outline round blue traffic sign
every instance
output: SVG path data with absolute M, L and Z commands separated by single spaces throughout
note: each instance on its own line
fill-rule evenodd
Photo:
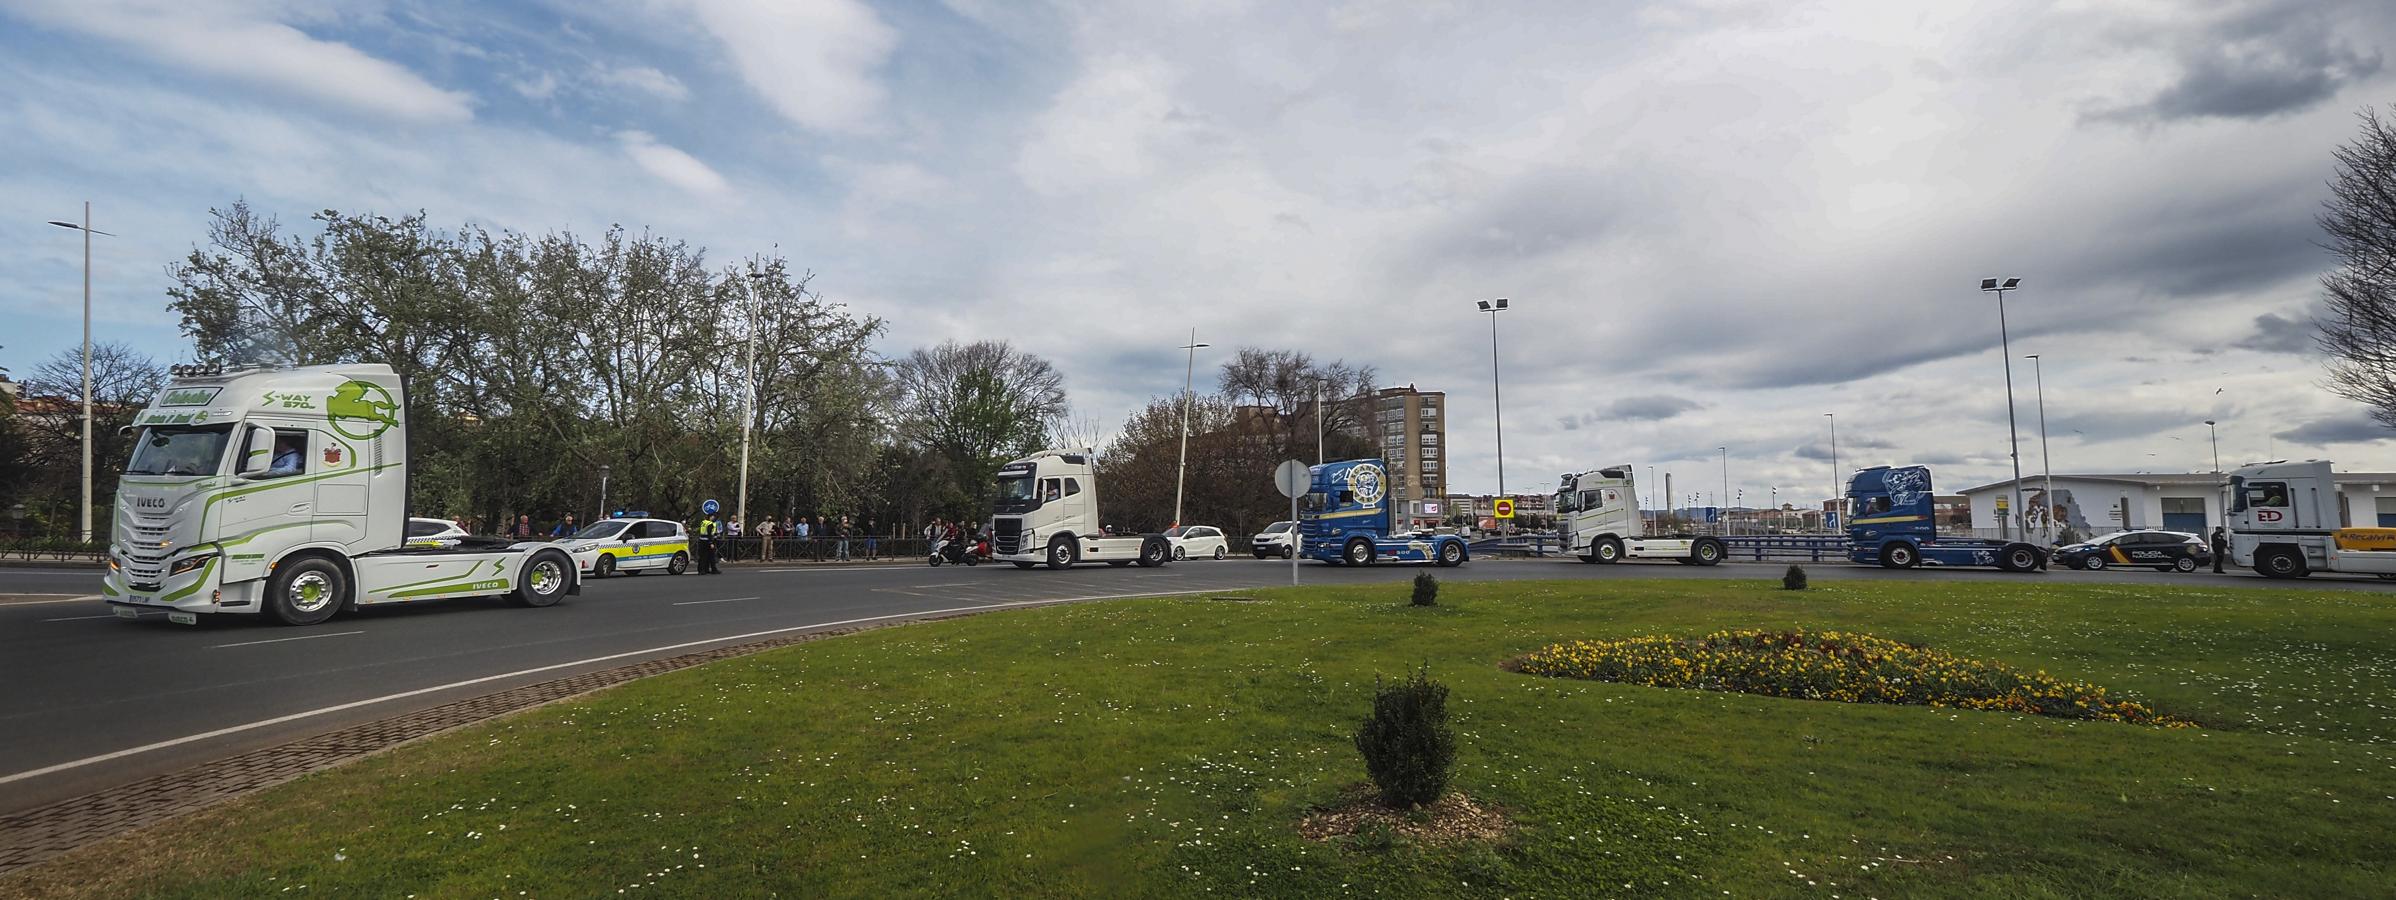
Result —
M 709 499 L 704 501 L 701 508 L 702 513 L 706 515 L 714 515 L 721 509 L 720 504 L 715 499 Z

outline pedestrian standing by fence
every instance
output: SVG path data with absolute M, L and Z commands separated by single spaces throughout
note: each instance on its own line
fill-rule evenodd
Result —
M 842 561 L 850 561 L 850 542 L 852 535 L 852 528 L 849 516 L 843 515 L 839 519 L 835 536 L 837 543 L 837 560 Z
M 878 554 L 878 531 L 875 524 L 872 520 L 866 520 L 861 529 L 864 536 L 864 547 L 866 559 L 871 560 L 876 559 Z
M 774 543 L 776 524 L 774 518 L 769 516 L 759 521 L 756 532 L 760 540 L 761 554 L 759 559 L 763 562 L 774 562 Z
M 2217 574 L 2224 573 L 2225 560 L 2229 554 L 2230 546 L 2226 530 L 2223 526 L 2217 525 L 2210 534 L 2210 546 L 2212 557 L 2211 567 L 2213 572 Z
M 567 511 L 563 516 L 561 520 L 551 534 L 552 538 L 561 538 L 570 537 L 579 531 L 575 514 Z
M 509 531 L 509 536 L 519 540 L 530 540 L 534 535 L 534 529 L 527 514 L 521 514 L 516 523 Z

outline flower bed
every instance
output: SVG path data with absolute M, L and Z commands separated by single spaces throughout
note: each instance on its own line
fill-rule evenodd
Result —
M 2103 687 L 2059 679 L 2042 672 L 2027 674 L 1999 664 L 1959 657 L 1945 652 L 1861 634 L 1833 631 L 1721 631 L 1698 638 L 1646 637 L 1612 641 L 1577 641 L 1549 646 L 1517 661 L 1518 670 L 1527 674 L 1856 703 L 1909 704 L 1984 710 L 2005 710 L 2068 718 L 2127 722 L 2166 727 L 2193 727 L 2195 723 L 2157 713 L 2141 703 L 2109 696 Z

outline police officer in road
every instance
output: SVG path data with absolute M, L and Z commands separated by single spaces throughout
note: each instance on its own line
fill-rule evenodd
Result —
M 697 527 L 698 540 L 695 548 L 698 558 L 700 574 L 721 574 L 718 565 L 717 541 L 722 531 L 722 523 L 717 515 L 702 516 Z
M 2225 558 L 2229 555 L 2229 543 L 2225 527 L 2218 525 L 2213 530 L 2210 537 L 2210 547 L 2212 555 L 2212 571 L 2217 574 L 2224 573 Z

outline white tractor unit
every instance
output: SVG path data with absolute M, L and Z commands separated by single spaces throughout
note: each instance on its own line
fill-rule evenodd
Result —
M 2232 562 L 2270 578 L 2299 578 L 2315 572 L 2358 573 L 2396 579 L 2396 528 L 2346 526 L 2341 510 L 2340 497 L 2329 461 L 2266 462 L 2238 468 L 2229 473 L 2224 501 Z
M 1172 545 L 1163 534 L 1119 535 L 1101 524 L 1098 485 L 1093 469 L 1094 454 L 1089 449 L 1065 450 L 1051 449 L 1002 465 L 997 475 L 998 490 L 992 516 L 993 557 L 1025 570 L 1041 563 L 1054 570 L 1085 562 L 1104 562 L 1117 567 L 1134 563 L 1147 567 L 1162 566 L 1171 559 Z
M 503 595 L 521 606 L 549 606 L 580 590 L 575 560 L 552 544 L 469 537 L 433 546 L 411 546 L 407 534 L 408 443 L 403 386 L 390 366 L 334 365 L 303 368 L 223 370 L 212 367 L 176 367 L 175 376 L 135 421 L 134 449 L 121 479 L 112 519 L 103 597 L 125 619 L 153 610 L 180 624 L 195 624 L 202 613 L 265 614 L 288 625 L 313 625 L 352 607 L 462 597 Z
M 1685 534 L 1651 535 L 1640 509 L 1631 466 L 1623 465 L 1563 476 L 1555 498 L 1554 510 L 1564 551 L 1586 562 L 1611 564 L 1626 559 L 1667 559 L 1687 565 L 1713 566 L 1727 557 L 1727 546 L 1718 536 Z

